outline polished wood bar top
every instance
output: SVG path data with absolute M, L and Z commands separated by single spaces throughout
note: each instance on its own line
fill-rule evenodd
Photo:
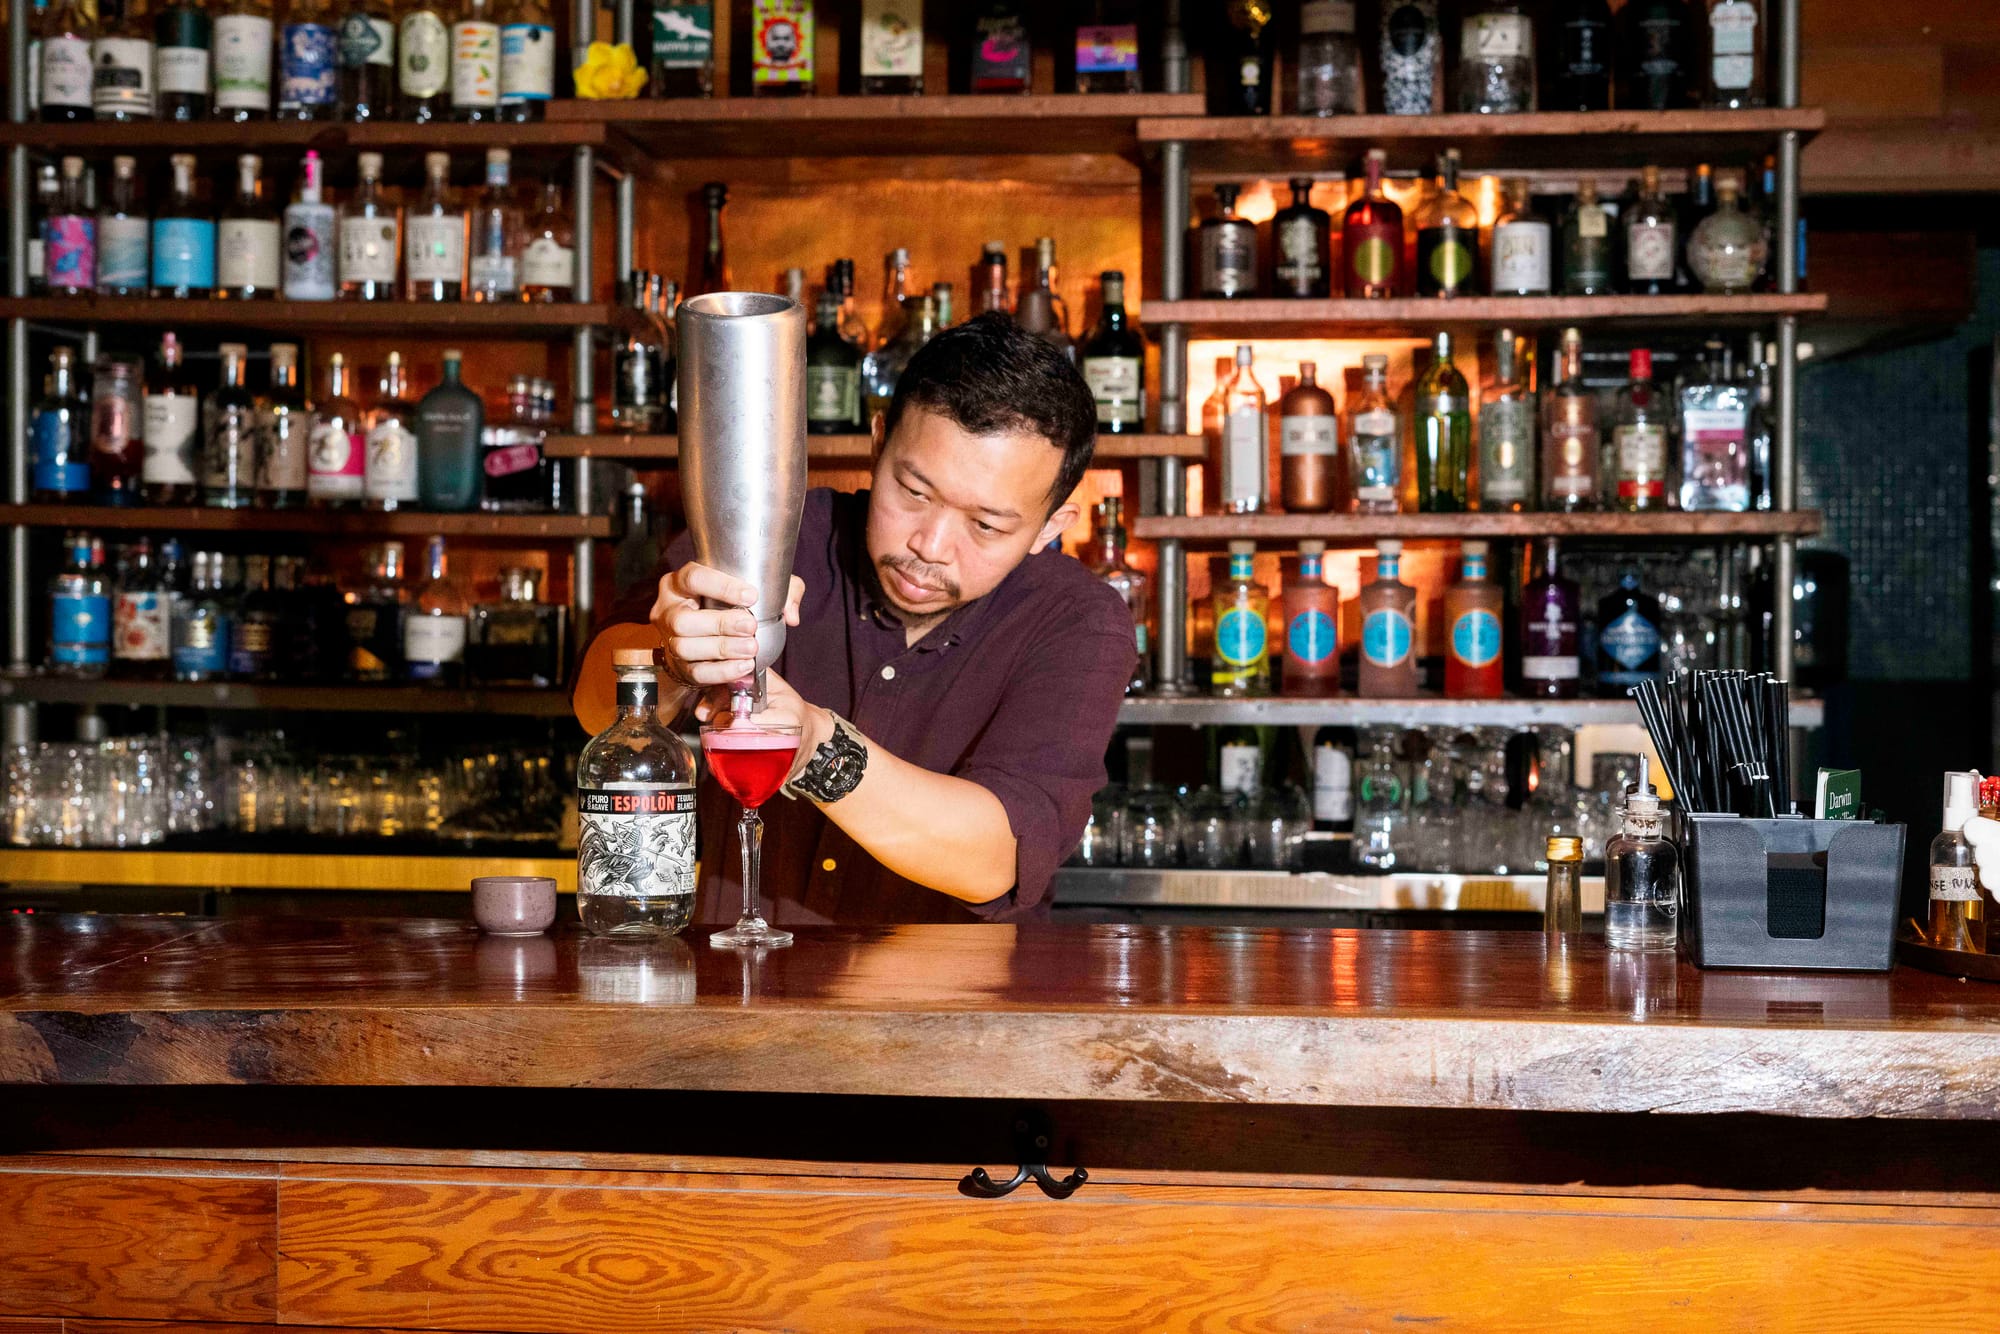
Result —
M 1098 925 L 805 929 L 790 950 L 747 954 L 710 949 L 704 933 L 638 945 L 559 932 L 525 939 L 490 937 L 459 920 L 217 919 L 51 915 L 0 919 L 0 1082 L 54 1084 L 245 1084 L 587 1087 L 1150 1101 L 1218 1101 L 1530 1110 L 1719 1112 L 2000 1119 L 2000 988 L 1903 969 L 1885 975 L 1704 972 L 1670 956 L 1609 955 L 1595 937 L 1552 952 L 1538 933 L 1354 931 Z

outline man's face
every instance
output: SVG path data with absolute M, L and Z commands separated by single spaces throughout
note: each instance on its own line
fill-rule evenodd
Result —
M 913 406 L 905 410 L 892 437 L 878 444 L 867 530 L 868 553 L 887 599 L 906 620 L 932 620 L 993 590 L 1015 566 L 1059 537 L 1078 513 L 1067 501 L 1050 514 L 1049 502 L 1063 453 L 1044 437 L 1030 434 L 972 435 L 941 414 Z

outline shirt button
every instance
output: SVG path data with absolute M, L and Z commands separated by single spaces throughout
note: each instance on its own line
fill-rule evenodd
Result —
M 836 860 L 831 858 L 825 858 L 822 863 L 822 869 L 827 872 L 833 872 L 836 868 Z
M 886 665 L 882 668 L 881 677 L 886 681 L 892 681 L 896 676 L 894 665 Z

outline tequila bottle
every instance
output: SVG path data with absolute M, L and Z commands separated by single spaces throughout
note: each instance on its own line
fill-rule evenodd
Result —
M 1716 180 L 1717 205 L 1715 211 L 1694 228 L 1687 250 L 1688 263 L 1704 291 L 1727 294 L 1751 292 L 1764 265 L 1767 251 L 1763 228 L 1739 207 L 1740 181 L 1734 174 L 1721 174 Z
M 567 607 L 539 601 L 538 588 L 541 572 L 531 567 L 503 567 L 500 573 L 500 600 L 472 607 L 466 657 L 467 677 L 477 684 L 549 687 L 561 684 L 567 659 Z
M 650 650 L 630 649 L 614 653 L 619 717 L 586 745 L 578 761 L 578 908 L 585 930 L 598 934 L 651 935 L 679 933 L 691 919 L 694 907 L 697 827 L 694 761 L 686 746 L 659 716 L 660 692 Z

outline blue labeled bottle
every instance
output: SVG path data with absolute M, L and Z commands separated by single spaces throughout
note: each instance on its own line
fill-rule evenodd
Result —
M 1444 694 L 1449 698 L 1499 698 L 1504 691 L 1502 659 L 1504 594 L 1488 577 L 1488 547 L 1484 541 L 1463 542 L 1461 579 L 1445 593 L 1444 610 L 1446 632 Z
M 1212 693 L 1225 698 L 1269 695 L 1271 682 L 1266 618 L 1269 598 L 1254 576 L 1254 542 L 1245 541 L 1231 542 L 1228 581 L 1212 594 L 1215 623 L 1215 654 L 1212 673 Z
M 192 555 L 192 577 L 187 593 L 176 599 L 172 615 L 171 652 L 175 679 L 184 682 L 218 681 L 226 678 L 232 629 L 228 606 L 224 599 L 224 569 L 222 552 L 196 552 Z
M 1628 568 L 1622 573 L 1618 587 L 1599 601 L 1596 661 L 1598 694 L 1619 699 L 1632 687 L 1646 680 L 1659 680 L 1663 673 L 1663 616 L 1659 600 L 1642 590 L 1638 570 Z
M 193 177 L 196 160 L 192 154 L 176 154 L 171 157 L 172 183 L 168 196 L 152 221 L 152 294 L 159 298 L 204 298 L 210 296 L 215 284 L 216 225 L 196 196 Z
M 1362 649 L 1358 672 L 1357 693 L 1366 698 L 1409 698 L 1418 694 L 1418 677 L 1415 638 L 1415 589 L 1399 580 L 1401 541 L 1387 540 L 1377 542 L 1377 579 L 1360 589 L 1359 598 L 1362 626 Z
M 80 531 L 65 538 L 66 563 L 50 583 L 51 608 L 49 668 L 52 673 L 69 677 L 96 678 L 104 676 L 110 664 L 112 617 L 109 588 L 103 571 L 104 555 L 102 541 Z
M 30 424 L 33 499 L 41 503 L 81 499 L 89 493 L 91 484 L 88 463 L 88 410 L 76 390 L 74 349 L 60 345 L 51 352 L 49 376 L 45 380 L 45 397 L 35 405 Z

